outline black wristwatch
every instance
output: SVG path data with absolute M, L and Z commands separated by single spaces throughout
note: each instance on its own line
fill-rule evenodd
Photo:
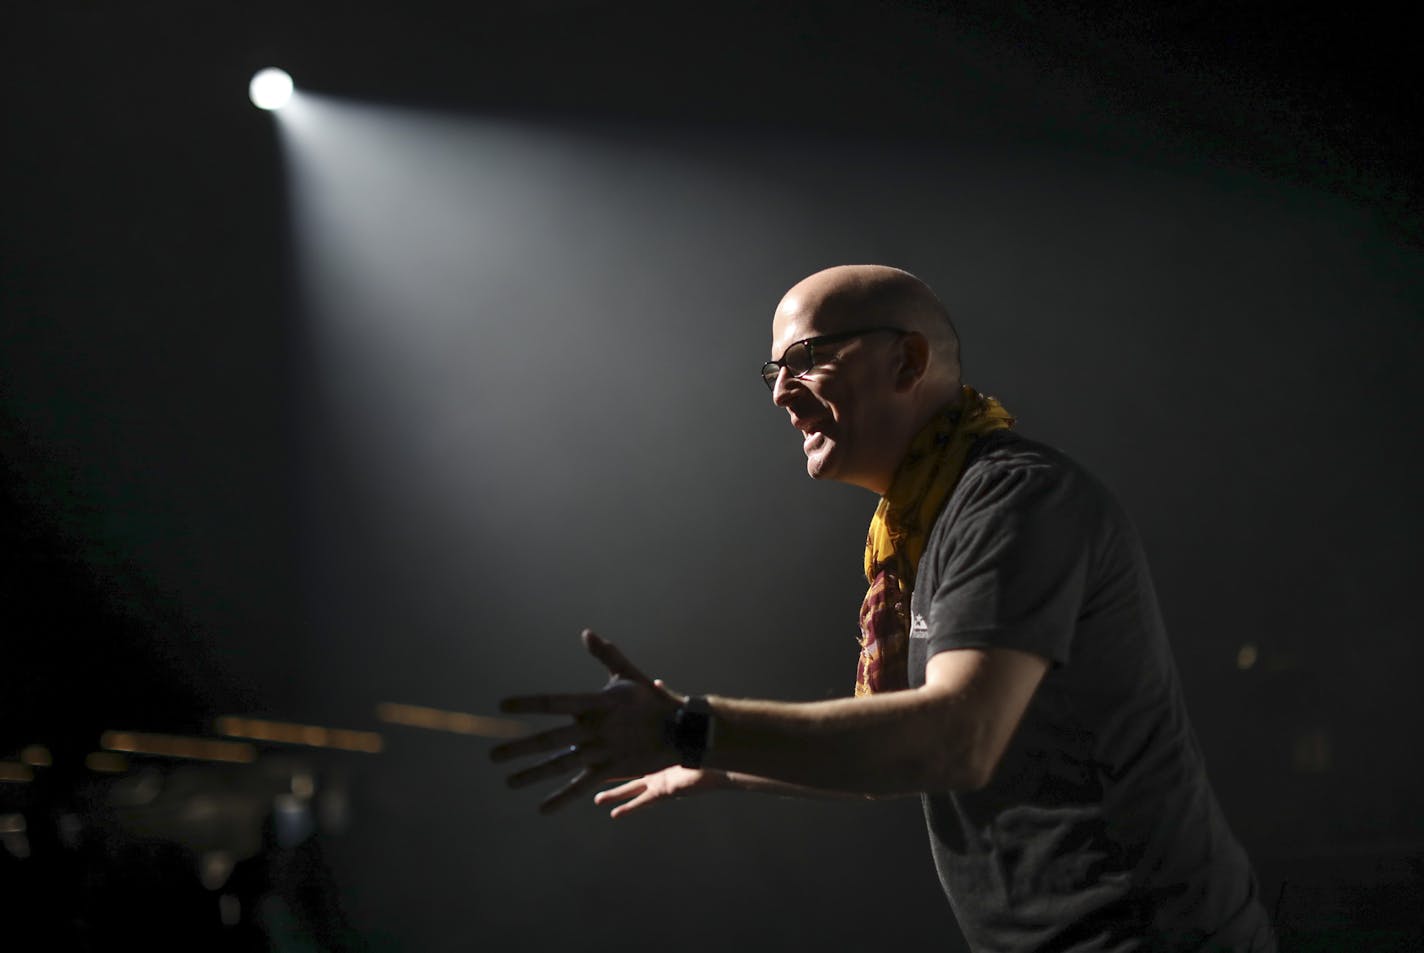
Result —
M 700 696 L 689 696 L 687 700 L 670 718 L 667 725 L 669 742 L 678 753 L 680 765 L 689 768 L 700 768 L 708 752 L 712 749 L 714 729 L 713 716 L 707 698 Z

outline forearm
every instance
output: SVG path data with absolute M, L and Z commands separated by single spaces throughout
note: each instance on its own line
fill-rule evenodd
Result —
M 909 794 L 922 791 L 973 788 L 982 783 L 980 766 L 976 760 L 980 728 L 970 709 L 941 694 L 910 690 L 866 697 L 806 703 L 793 703 L 713 697 L 709 699 L 716 725 L 716 737 L 705 766 L 797 788 L 865 795 Z M 767 787 L 747 785 L 747 789 L 763 790 Z

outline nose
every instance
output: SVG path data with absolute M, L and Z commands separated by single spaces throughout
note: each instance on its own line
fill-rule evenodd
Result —
M 791 397 L 791 382 L 796 380 L 785 366 L 778 368 L 778 374 L 772 390 L 772 399 L 775 406 L 786 407 Z

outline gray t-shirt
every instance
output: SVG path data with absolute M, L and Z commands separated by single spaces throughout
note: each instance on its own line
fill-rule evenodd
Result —
M 1051 663 L 990 783 L 980 791 L 923 795 L 935 864 L 965 936 L 976 953 L 1075 951 L 1274 951 L 1275 943 L 1248 859 L 1229 830 L 1207 780 L 1202 755 L 1190 725 L 1141 544 L 1120 507 L 1102 484 L 1060 453 L 1006 430 L 982 437 L 929 539 L 911 599 L 911 686 L 922 685 L 928 657 L 941 651 L 973 647 L 1005 647 L 1036 653 Z

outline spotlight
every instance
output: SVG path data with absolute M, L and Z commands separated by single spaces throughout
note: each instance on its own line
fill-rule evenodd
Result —
M 265 110 L 276 110 L 286 104 L 291 97 L 293 90 L 293 81 L 289 74 L 278 68 L 266 68 L 255 74 L 249 85 L 249 96 L 254 105 Z

